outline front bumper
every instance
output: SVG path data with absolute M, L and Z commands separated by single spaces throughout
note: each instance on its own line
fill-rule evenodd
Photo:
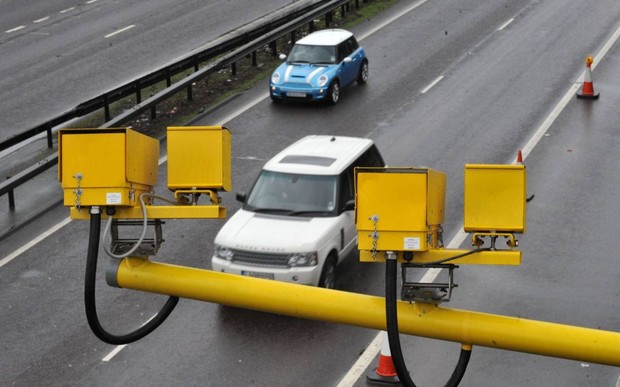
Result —
M 281 267 L 255 266 L 238 264 L 215 256 L 212 256 L 212 270 L 220 272 L 248 276 L 267 279 L 272 279 L 277 281 L 308 285 L 317 286 L 320 278 L 320 271 L 319 266 L 312 266 L 285 268 Z
M 306 100 L 314 100 L 318 101 L 326 98 L 328 91 L 328 87 L 319 87 L 315 88 L 306 86 L 302 87 L 283 85 L 275 85 L 271 84 L 269 90 L 272 97 L 273 98 L 292 101 L 297 100 L 301 101 Z

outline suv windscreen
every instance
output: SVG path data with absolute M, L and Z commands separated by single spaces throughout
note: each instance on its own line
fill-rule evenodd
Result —
M 262 170 L 246 201 L 244 208 L 249 211 L 287 215 L 315 217 L 316 216 L 333 216 L 336 210 L 337 188 L 338 176 L 310 175 L 284 173 Z
M 289 62 L 323 64 L 332 64 L 336 63 L 336 47 L 332 46 L 320 46 L 296 44 L 289 53 L 287 61 Z

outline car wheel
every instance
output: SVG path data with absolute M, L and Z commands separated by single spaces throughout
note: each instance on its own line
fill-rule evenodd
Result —
M 368 61 L 364 60 L 361 65 L 360 67 L 358 76 L 357 81 L 358 84 L 365 84 L 368 80 L 369 74 L 369 70 Z
M 340 97 L 340 85 L 338 80 L 333 80 L 328 90 L 327 99 L 328 103 L 332 105 L 335 105 L 338 101 Z
M 319 287 L 331 289 L 335 289 L 336 277 L 336 266 L 337 262 L 335 257 L 333 255 L 329 255 L 324 263 L 318 285 Z

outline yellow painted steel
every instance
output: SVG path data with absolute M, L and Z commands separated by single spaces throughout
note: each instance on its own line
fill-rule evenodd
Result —
M 359 250 L 424 251 L 437 246 L 438 229 L 444 218 L 446 178 L 445 174 L 428 168 L 400 167 L 389 167 L 385 168 L 356 168 L 356 225 L 358 232 Z
M 140 258 L 126 258 L 119 263 L 117 274 L 117 284 L 121 287 L 217 303 L 298 317 L 351 325 L 380 330 L 386 330 L 385 313 L 385 300 L 380 297 L 239 276 L 199 269 L 154 262 Z M 444 308 L 429 304 L 399 302 L 397 306 L 401 333 L 455 342 L 468 346 L 475 345 L 620 367 L 620 333 L 462 310 Z
M 169 190 L 188 189 L 208 189 L 230 191 L 231 187 L 231 137 L 230 132 L 227 128 L 220 126 L 189 126 L 185 127 L 167 127 L 167 145 L 168 159 L 167 163 L 168 177 L 168 186 Z
M 459 265 L 465 264 L 484 265 L 494 265 L 517 266 L 521 265 L 522 256 L 522 252 L 518 250 L 497 250 L 493 251 L 482 251 L 471 254 L 446 262 L 447 263 Z M 412 262 L 420 264 L 431 264 L 468 253 L 470 250 L 439 248 L 421 252 L 414 252 Z M 372 251 L 360 251 L 359 257 L 361 262 L 385 262 L 385 252 L 380 251 L 373 257 Z M 396 253 L 399 261 L 404 262 L 402 251 Z
M 175 206 L 171 205 L 167 206 L 147 205 L 146 207 L 148 219 L 222 219 L 226 218 L 226 208 L 216 205 L 183 205 Z M 142 207 L 138 206 L 136 207 L 118 207 L 114 216 L 117 219 L 143 219 Z M 87 220 L 91 218 L 88 209 L 83 208 L 79 211 L 74 207 L 70 207 L 70 218 L 76 220 Z M 102 218 L 108 218 L 104 210 L 101 214 Z
M 486 231 L 498 231 L 524 233 L 526 228 L 526 171 L 523 165 L 466 164 L 464 182 L 464 228 L 465 232 Z
M 141 193 L 150 191 L 157 181 L 157 175 L 159 151 L 159 141 L 127 128 L 108 128 L 106 129 L 60 129 L 59 134 L 59 157 L 58 178 L 64 191 L 64 205 L 69 206 L 79 205 L 84 206 L 108 205 L 113 206 L 139 206 L 138 198 Z

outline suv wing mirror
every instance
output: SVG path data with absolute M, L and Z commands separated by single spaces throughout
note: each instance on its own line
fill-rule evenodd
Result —
M 237 192 L 235 196 L 236 200 L 242 203 L 245 203 L 247 194 L 244 192 Z

